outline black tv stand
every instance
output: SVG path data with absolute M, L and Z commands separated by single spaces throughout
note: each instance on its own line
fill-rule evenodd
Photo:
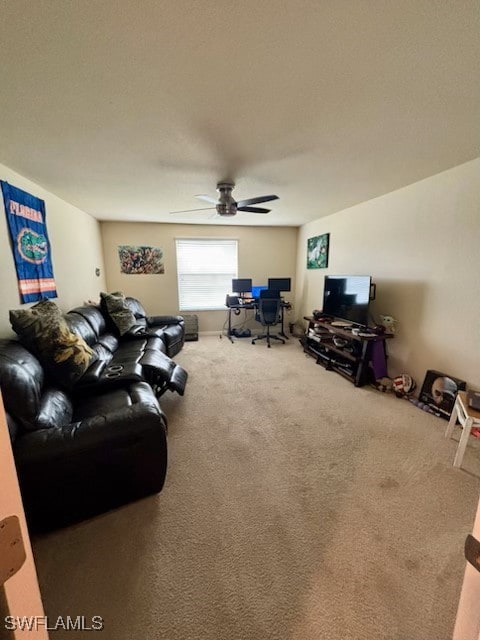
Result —
M 392 334 L 376 334 L 365 329 L 361 336 L 352 333 L 352 327 L 341 327 L 333 325 L 334 319 L 330 318 L 315 319 L 311 317 L 304 317 L 308 324 L 305 334 L 300 340 L 306 354 L 316 358 L 316 362 L 328 370 L 335 371 L 359 387 L 375 379 L 370 364 L 374 342 L 384 342 L 388 339 L 393 338 Z M 347 343 L 343 346 L 339 346 L 334 343 L 334 337 L 342 338 Z M 385 344 L 383 352 L 386 358 Z

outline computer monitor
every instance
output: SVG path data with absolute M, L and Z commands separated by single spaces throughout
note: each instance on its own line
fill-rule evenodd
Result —
M 257 299 L 258 299 L 260 295 L 260 291 L 268 289 L 268 286 L 266 285 L 262 285 L 258 286 L 252 286 L 251 292 L 252 296 L 252 298 Z
M 232 292 L 240 294 L 250 292 L 252 289 L 252 279 L 244 278 L 239 279 L 232 279 Z
M 274 290 L 282 292 L 291 292 L 291 278 L 268 278 L 268 288 Z

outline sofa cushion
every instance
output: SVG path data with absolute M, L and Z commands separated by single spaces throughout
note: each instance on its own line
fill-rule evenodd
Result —
M 36 417 L 40 407 L 44 377 L 44 372 L 39 360 L 17 341 L 1 339 L 0 344 L 0 385 L 6 411 L 14 419 L 15 423 L 25 429 L 32 430 L 36 428 Z
M 106 312 L 116 328 L 120 336 L 122 336 L 137 323 L 135 316 L 129 308 L 126 302 L 125 297 L 121 292 L 106 293 L 102 292 L 100 295 L 102 308 Z
M 89 346 L 93 348 L 97 341 L 97 336 L 89 321 L 81 315 L 73 311 L 69 311 L 64 317 L 70 330 L 81 337 Z
M 145 310 L 139 301 L 135 298 L 129 297 L 125 298 L 127 306 L 134 315 L 136 320 L 136 324 L 142 326 L 147 326 L 146 314 Z
M 61 312 L 55 304 L 48 300 L 44 300 L 29 309 L 10 310 L 10 319 L 12 327 L 26 346 L 34 352 L 51 375 L 60 385 L 70 387 L 82 376 L 96 357 L 93 351 L 81 336 L 71 332 Z
M 95 333 L 98 341 L 100 336 L 106 332 L 106 322 L 104 314 L 98 305 L 89 304 L 91 305 L 86 305 L 72 309 L 69 313 L 76 313 L 82 316 L 88 321 Z
M 116 411 L 120 411 L 132 406 L 137 403 L 143 403 L 154 405 L 160 412 L 160 406 L 150 386 L 144 382 L 135 382 L 123 387 L 110 389 L 108 393 L 98 394 L 94 394 L 83 397 L 81 402 L 77 404 L 73 417 L 74 421 L 79 421 L 99 415 L 106 415 Z
M 46 390 L 42 395 L 39 410 L 36 417 L 35 426 L 38 429 L 44 429 L 66 425 L 70 423 L 72 419 L 73 410 L 72 403 L 69 397 L 63 390 L 51 388 Z
M 102 346 L 113 354 L 117 350 L 119 345 L 119 341 L 114 335 L 109 333 L 105 333 L 100 336 L 98 342 Z
M 72 416 L 72 404 L 70 399 L 64 391 L 54 388 L 44 389 L 44 373 L 41 365 L 37 358 L 26 349 L 18 341 L 0 340 L 0 381 L 5 405 L 9 419 L 9 428 L 12 438 L 17 435 L 18 426 L 27 431 L 32 431 L 70 423 Z M 17 427 L 12 435 L 11 424 Z

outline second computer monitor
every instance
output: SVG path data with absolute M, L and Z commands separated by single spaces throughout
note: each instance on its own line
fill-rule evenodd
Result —
M 252 298 L 257 299 L 260 297 L 260 291 L 268 289 L 268 286 L 266 285 L 262 285 L 258 286 L 253 286 L 252 289 Z
M 268 278 L 268 289 L 275 290 L 282 292 L 291 292 L 291 278 Z
M 240 279 L 232 279 L 232 292 L 240 294 L 251 292 L 252 288 L 252 279 L 242 278 Z

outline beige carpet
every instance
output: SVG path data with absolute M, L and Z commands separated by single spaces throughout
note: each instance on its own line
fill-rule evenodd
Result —
M 188 343 L 177 359 L 191 375 L 184 399 L 169 393 L 162 403 L 169 418 L 169 471 L 164 492 L 76 526 L 35 540 L 34 546 L 46 610 L 49 615 L 100 615 L 106 620 L 102 640 L 268 640 L 444 640 L 450 639 L 464 570 L 463 541 L 471 528 L 479 492 L 480 448 L 469 444 L 462 471 L 451 468 L 456 442 L 443 440 L 446 422 L 426 414 L 406 401 L 367 388 L 357 389 L 337 374 L 327 372 L 304 354 L 297 340 L 268 349 L 261 342 L 253 347 L 248 339 L 232 345 L 224 338 L 202 336 L 198 343 Z M 75 632 L 53 634 L 54 638 L 73 638 Z

